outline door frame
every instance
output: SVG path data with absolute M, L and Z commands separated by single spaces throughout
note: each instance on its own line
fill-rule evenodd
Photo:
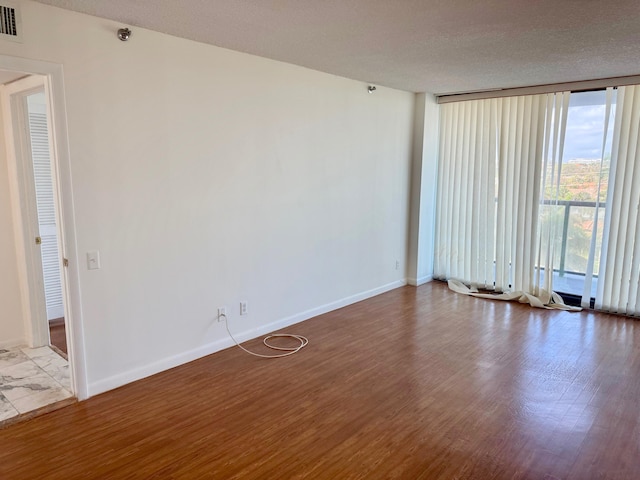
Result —
M 46 96 L 46 78 L 40 75 L 31 75 L 0 87 L 10 185 L 10 191 L 13 214 L 13 222 L 23 316 L 27 342 L 30 347 L 39 347 L 50 343 L 43 278 L 43 271 L 40 246 L 35 246 L 35 237 L 40 235 L 36 226 L 38 222 L 35 183 L 31 158 L 32 154 L 29 134 L 26 99 L 29 94 L 44 91 Z M 56 189 L 54 178 L 54 198 Z M 51 175 L 55 177 L 52 169 Z M 51 140 L 49 146 L 51 151 Z
M 68 260 L 68 266 L 61 269 L 61 277 L 65 310 L 65 322 L 72 391 L 80 401 L 88 397 L 88 388 L 80 290 L 79 267 L 73 198 L 63 70 L 62 65 L 54 63 L 0 55 L 0 70 L 21 72 L 27 75 L 39 75 L 43 77 L 48 105 L 52 171 L 58 228 L 59 255 Z M 26 242 L 34 239 L 24 238 L 22 214 L 30 214 L 24 211 L 17 184 L 20 180 L 12 137 L 6 139 L 11 189 L 14 212 L 18 214 L 18 219 L 14 214 L 14 224 L 17 234 L 23 236 L 17 243 L 17 249 L 24 248 Z M 32 292 L 29 277 L 33 275 L 33 270 L 27 274 L 27 270 L 33 262 L 27 262 L 24 257 L 17 267 L 24 269 L 20 275 L 21 289 L 30 297 Z M 11 124 L 11 106 L 2 101 L 6 124 Z M 30 298 L 26 302 L 29 311 L 34 304 Z M 23 297 L 23 310 L 26 305 Z

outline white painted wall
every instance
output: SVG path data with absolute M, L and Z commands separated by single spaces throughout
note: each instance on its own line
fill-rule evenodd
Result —
M 14 346 L 26 343 L 25 329 L 19 285 L 12 212 L 10 200 L 8 171 L 4 135 L 4 126 L 1 111 L 0 113 L 0 347 Z
M 438 157 L 439 127 L 439 108 L 434 95 L 422 93 L 415 96 L 415 109 L 411 183 L 410 220 L 410 227 L 408 247 L 408 283 L 412 285 L 421 285 L 433 279 L 434 243 Z
M 120 42 L 114 33 L 122 25 L 25 1 L 23 7 L 24 44 L 0 42 L 0 53 L 61 63 L 64 69 L 79 262 L 88 250 L 100 250 L 102 265 L 100 270 L 81 269 L 80 282 L 83 326 L 89 391 L 94 394 L 230 345 L 222 324 L 215 322 L 216 307 L 227 306 L 232 330 L 252 336 L 403 284 L 407 251 L 409 177 L 414 94 L 382 88 L 370 95 L 364 83 L 136 28 L 129 42 Z M 249 301 L 249 316 L 238 316 L 238 302 Z

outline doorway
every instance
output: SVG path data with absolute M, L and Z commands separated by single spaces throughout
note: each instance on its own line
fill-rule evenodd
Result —
M 50 408 L 51 404 L 72 398 L 74 390 L 68 360 L 65 298 L 66 292 L 65 272 L 67 261 L 63 256 L 62 230 L 51 108 L 47 76 L 2 72 L 0 77 L 17 76 L 21 78 L 4 81 L 0 88 L 8 180 L 13 221 L 5 219 L 1 228 L 13 230 L 15 242 L 15 263 L 17 263 L 24 330 L 24 342 L 11 348 L 0 350 L 0 379 L 6 388 L 0 388 L 0 419 L 8 419 L 44 408 Z
M 41 88 L 31 92 L 25 93 L 26 107 L 25 131 L 20 133 L 28 137 L 33 171 L 36 202 L 38 233 L 40 240 L 40 257 L 42 265 L 44 294 L 45 298 L 46 316 L 49 333 L 49 345 L 67 359 L 63 295 L 62 290 L 61 267 L 64 261 L 58 248 L 59 238 L 57 231 L 56 207 L 54 199 L 54 185 L 51 167 L 51 150 L 49 121 L 47 115 L 47 101 L 43 84 Z
M 24 308 L 28 343 L 31 348 L 51 345 L 66 357 L 67 353 L 66 342 L 63 285 L 62 275 L 65 261 L 61 254 L 57 198 L 53 148 L 51 137 L 50 109 L 45 77 L 38 75 L 29 75 L 2 85 L 5 133 L 9 154 L 12 158 L 14 174 L 14 227 L 18 233 L 16 249 L 18 261 L 23 257 L 26 267 L 28 290 L 23 296 L 29 299 Z
M 80 269 L 75 221 L 73 191 L 67 120 L 63 66 L 58 63 L 6 55 L 0 55 L 0 72 L 8 72 L 22 76 L 40 76 L 45 79 L 45 88 L 49 102 L 49 113 L 51 133 L 50 141 L 53 145 L 55 170 L 53 177 L 56 182 L 57 218 L 61 220 L 58 226 L 60 253 L 69 262 L 63 267 L 64 275 L 62 274 L 65 327 L 71 383 L 71 390 L 78 400 L 83 400 L 89 397 L 89 387 L 87 375 L 82 308 L 80 292 Z M 28 291 L 27 264 L 24 252 L 20 252 L 21 256 L 18 267 L 23 269 L 16 284 L 20 285 L 21 292 L 14 295 L 20 296 L 22 291 Z M 41 325 L 38 321 L 33 329 L 30 324 L 27 334 L 29 338 L 42 334 L 49 335 L 47 322 Z M 29 298 L 20 298 L 23 310 L 29 310 L 34 302 Z M 12 187 L 11 196 L 11 204 L 19 203 L 19 194 Z M 24 250 L 25 243 L 16 241 L 16 247 Z M 12 178 L 17 178 L 18 172 L 11 171 Z M 37 326 L 42 326 L 41 331 L 36 332 Z

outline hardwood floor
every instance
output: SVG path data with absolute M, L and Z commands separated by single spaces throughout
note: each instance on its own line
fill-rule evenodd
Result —
M 311 342 L 301 353 L 279 360 L 260 360 L 233 348 L 0 431 L 0 477 L 4 479 L 279 479 L 302 478 L 335 479 L 635 479 L 640 475 L 640 324 L 637 320 L 588 312 L 574 313 L 533 309 L 522 305 L 481 300 L 453 293 L 436 281 L 418 288 L 404 287 L 286 329 L 307 336 Z M 258 351 L 260 340 L 248 343 Z
M 68 354 L 67 350 L 66 339 L 65 326 L 65 322 L 64 318 L 59 318 L 49 321 L 50 341 L 50 345 L 58 349 L 59 353 L 66 355 Z

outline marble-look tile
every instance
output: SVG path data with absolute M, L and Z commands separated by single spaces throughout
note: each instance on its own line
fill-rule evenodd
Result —
M 25 413 L 71 397 L 73 395 L 68 391 L 61 387 L 57 387 L 56 389 L 49 389 L 31 394 L 12 401 L 12 404 L 19 413 Z
M 12 382 L 0 385 L 0 391 L 9 401 L 13 403 L 20 398 L 49 390 L 55 390 L 63 387 L 49 376 L 43 373 L 40 375 L 33 376 Z
M 35 360 L 36 358 L 47 357 L 53 355 L 57 355 L 50 347 L 46 346 L 41 347 L 33 348 L 24 347 L 20 349 L 22 352 L 30 358 Z
M 13 417 L 18 415 L 19 413 L 5 397 L 0 393 L 0 421 L 6 420 Z
M 13 417 L 71 397 L 69 365 L 67 361 L 47 346 L 36 348 L 17 348 L 0 350 L 0 422 Z
M 71 385 L 70 376 L 70 370 L 68 364 L 63 366 L 55 368 L 45 368 L 45 372 L 51 376 L 55 380 L 63 387 L 68 390 L 71 390 L 70 385 Z
M 22 379 L 44 374 L 44 371 L 33 362 L 29 360 L 8 367 L 0 368 L 0 384 L 4 385 Z
M 0 354 L 0 369 L 28 361 L 29 357 L 24 354 L 20 349 L 13 349 Z
M 70 390 L 70 374 L 68 361 L 62 357 L 57 353 L 48 347 L 42 347 L 34 349 L 23 348 L 22 351 L 28 356 L 41 368 L 65 388 Z
M 63 358 L 54 352 L 52 351 L 50 355 L 35 357 L 31 360 L 43 369 L 43 370 L 47 371 L 47 369 L 56 369 L 68 365 L 68 361 Z

